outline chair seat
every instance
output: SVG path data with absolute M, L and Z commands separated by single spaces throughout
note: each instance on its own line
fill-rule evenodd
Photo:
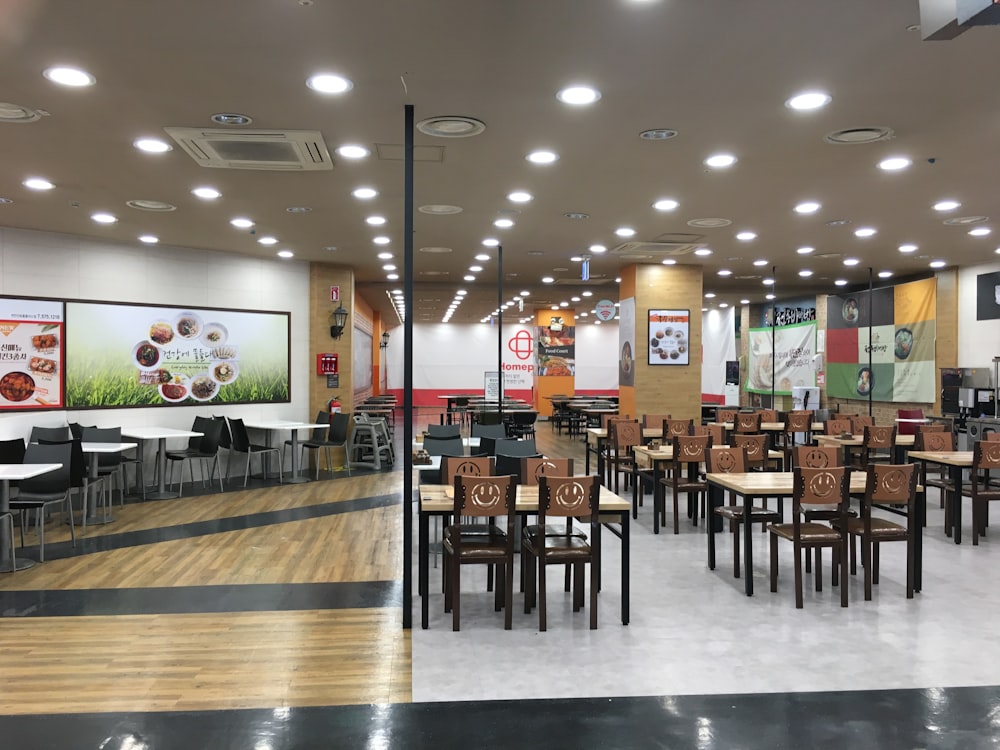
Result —
M 454 544 L 456 533 L 460 535 L 460 541 L 462 545 L 477 545 L 482 544 L 484 539 L 494 540 L 498 543 L 503 543 L 506 538 L 506 534 L 500 527 L 483 524 L 452 524 L 445 528 L 443 534 L 444 541 Z
M 28 493 L 21 492 L 9 501 L 11 509 L 22 509 L 29 506 L 34 507 L 42 504 L 49 503 L 65 499 L 67 493 Z
M 840 532 L 824 524 L 803 521 L 800 525 L 800 538 L 802 542 L 806 543 L 838 541 L 841 537 Z M 794 525 L 789 523 L 772 524 L 767 527 L 771 532 L 790 541 L 794 541 Z
M 673 479 L 665 478 L 660 480 L 661 484 L 666 486 L 675 488 L 678 492 L 685 492 L 702 491 L 707 489 L 707 483 L 695 481 L 678 481 L 676 485 L 674 484 Z
M 883 539 L 906 539 L 906 527 L 891 521 L 885 519 L 872 517 L 871 522 L 871 535 L 874 540 Z M 848 519 L 848 529 L 849 533 L 857 535 L 864 536 L 865 530 L 864 520 L 860 519 Z
M 583 559 L 589 558 L 591 554 L 591 547 L 586 540 L 575 537 L 558 536 L 554 537 L 546 536 L 544 541 L 546 556 L 551 559 L 556 557 L 561 561 L 570 558 L 579 557 Z M 524 546 L 532 554 L 537 554 L 538 537 L 524 539 Z
M 197 450 L 189 449 L 178 451 L 167 451 L 165 455 L 167 459 L 174 460 L 183 460 L 191 458 L 207 458 L 211 459 L 216 457 L 216 453 L 207 453 Z
M 561 537 L 570 536 L 586 540 L 587 536 L 585 532 L 574 529 L 568 532 L 565 526 L 560 526 L 552 524 L 546 524 L 544 527 L 544 535 L 547 537 Z M 543 529 L 540 525 L 535 524 L 524 527 L 523 532 L 524 536 L 530 538 L 537 538 Z
M 781 515 L 774 510 L 760 507 L 751 507 L 751 517 L 756 522 L 771 520 L 777 522 L 781 522 Z M 715 508 L 715 513 L 727 519 L 740 521 L 744 516 L 744 510 L 743 506 L 736 506 L 728 505 Z
M 469 562 L 473 560 L 493 560 L 502 561 L 508 558 L 506 540 L 493 537 L 479 536 L 463 538 L 457 557 L 461 560 Z M 445 552 L 450 555 L 455 555 L 455 549 L 451 538 L 445 537 L 443 544 Z

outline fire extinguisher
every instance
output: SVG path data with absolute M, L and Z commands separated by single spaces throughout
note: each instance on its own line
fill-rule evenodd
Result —
M 341 404 L 339 401 L 337 396 L 333 396 L 328 403 L 328 409 L 329 413 L 333 414 L 337 413 L 341 413 Z

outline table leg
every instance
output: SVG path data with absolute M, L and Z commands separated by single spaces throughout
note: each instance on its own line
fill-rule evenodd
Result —
M 418 593 L 421 599 L 421 629 L 427 629 L 429 624 L 428 600 L 429 596 L 428 586 L 429 570 L 429 515 L 418 510 Z
M 915 533 L 914 546 L 914 591 L 920 592 L 922 585 L 922 544 L 923 530 L 926 520 L 926 487 L 915 500 L 916 504 L 915 513 L 915 528 L 913 533 Z
M 707 511 L 709 515 L 706 532 L 708 537 L 708 566 L 710 570 L 715 570 L 716 566 L 716 525 L 714 522 L 714 509 L 722 505 L 724 494 L 722 489 L 712 484 L 708 484 L 708 507 Z
M 951 494 L 952 511 L 951 515 L 953 531 L 953 538 L 956 545 L 961 543 L 962 517 L 962 477 L 963 471 L 961 466 L 951 466 L 950 469 L 953 490 Z
M 10 562 L 8 552 L 13 541 L 8 538 L 9 529 L 7 524 L 0 524 L 0 572 L 11 572 L 31 568 L 37 563 L 33 560 L 15 557 L 13 570 Z M 9 512 L 10 491 L 9 480 L 4 479 L 0 484 L 0 512 Z
M 300 476 L 299 454 L 298 445 L 298 431 L 292 428 L 291 433 L 291 448 L 292 452 L 291 471 L 291 477 L 285 481 L 296 484 L 301 483 L 306 483 L 312 481 L 307 477 Z M 316 460 L 319 461 L 319 455 L 317 455 Z
M 744 504 L 742 528 L 744 537 L 744 572 L 745 592 L 747 596 L 753 596 L 753 572 L 752 543 L 753 537 L 752 533 L 753 523 L 749 522 L 751 518 L 752 498 L 751 494 L 744 494 Z
M 86 516 L 85 523 L 95 525 L 101 525 L 113 522 L 114 518 L 109 514 L 101 516 L 97 512 L 97 484 L 98 474 L 99 454 L 91 452 L 89 464 L 89 481 L 90 485 L 88 494 L 87 507 L 83 510 Z M 109 485 L 108 491 L 109 495 L 108 503 L 110 504 L 111 500 L 111 489 Z
M 166 486 L 166 468 L 167 464 L 166 453 L 166 438 L 158 438 L 157 468 L 158 477 L 157 490 L 151 493 L 147 493 L 147 499 L 160 500 L 171 499 L 179 497 L 178 493 L 167 491 Z
M 660 481 L 661 477 L 660 466 L 659 462 L 653 459 L 652 464 L 653 490 L 653 512 L 654 516 L 653 523 L 653 528 L 654 534 L 659 534 L 660 526 L 661 503 L 665 503 L 665 489 Z
M 628 625 L 630 618 L 630 590 L 629 586 L 630 550 L 630 531 L 628 513 L 626 510 L 621 513 L 621 539 L 622 547 L 621 556 L 622 560 L 621 564 L 622 616 L 622 625 Z
M 590 437 L 588 433 L 585 445 L 585 474 L 590 476 L 590 460 L 591 450 Z

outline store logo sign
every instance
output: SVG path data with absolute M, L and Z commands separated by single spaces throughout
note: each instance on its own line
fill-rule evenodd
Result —
M 526 360 L 530 358 L 534 352 L 533 343 L 533 338 L 530 332 L 522 329 L 508 340 L 508 347 L 520 361 Z

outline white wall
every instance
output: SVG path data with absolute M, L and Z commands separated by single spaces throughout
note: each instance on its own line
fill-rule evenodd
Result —
M 992 358 L 1000 355 L 1000 319 L 978 321 L 976 315 L 977 275 L 1000 271 L 1000 263 L 990 264 L 958 269 L 958 366 L 963 368 L 980 367 L 992 368 Z
M 133 426 L 150 425 L 187 428 L 198 414 L 225 414 L 249 419 L 262 418 L 308 419 L 309 335 L 309 267 L 307 263 L 259 259 L 238 255 L 167 246 L 125 245 L 60 234 L 0 228 L 0 294 L 162 304 L 183 307 L 217 307 L 291 312 L 291 404 L 185 406 L 162 408 L 140 408 L 18 414 L 0 418 L 0 438 L 27 436 L 32 425 L 64 424 L 69 421 L 106 426 Z
M 703 316 L 702 340 L 703 344 L 702 379 L 702 392 L 708 394 L 723 394 L 725 383 L 725 361 L 736 360 L 735 331 L 735 321 L 734 308 L 730 307 L 724 310 L 713 309 Z

